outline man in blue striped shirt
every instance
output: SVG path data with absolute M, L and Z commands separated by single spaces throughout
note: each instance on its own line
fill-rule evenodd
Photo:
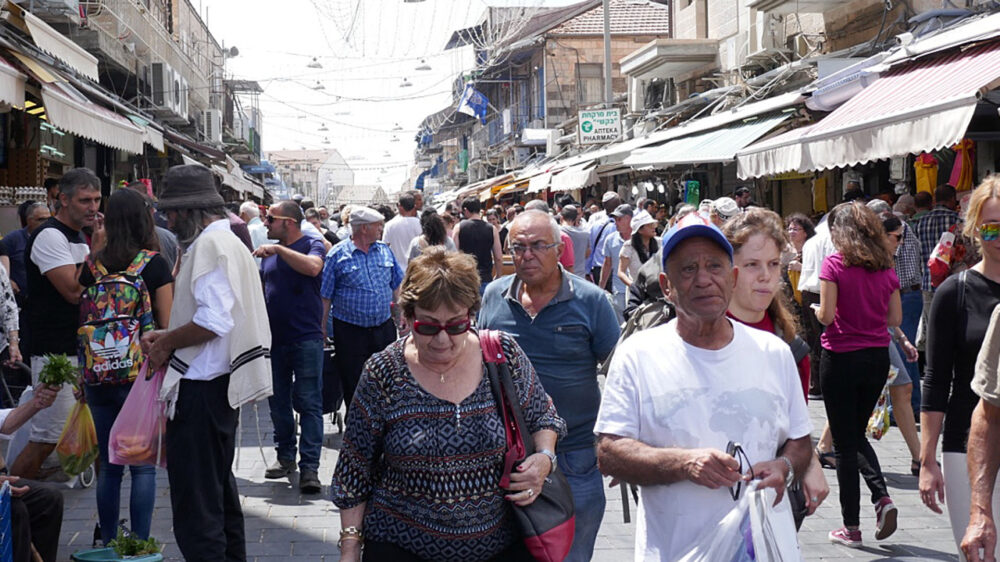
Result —
M 351 211 L 349 222 L 352 233 L 351 239 L 340 242 L 326 256 L 322 275 L 321 294 L 323 303 L 325 336 L 333 336 L 336 349 L 334 361 L 341 380 L 345 402 L 349 407 L 363 367 L 369 357 L 382 350 L 396 338 L 396 328 L 391 316 L 391 306 L 403 277 L 403 271 L 389 247 L 380 241 L 384 224 L 384 216 L 369 207 L 357 207 Z M 332 332 L 329 324 L 332 316 Z

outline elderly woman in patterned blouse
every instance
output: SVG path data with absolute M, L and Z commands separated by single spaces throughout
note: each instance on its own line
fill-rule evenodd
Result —
M 534 502 L 553 466 L 545 453 L 530 455 L 511 476 L 510 489 L 499 488 L 505 449 L 505 434 L 483 362 L 478 335 L 471 327 L 472 318 L 480 304 L 479 278 L 473 257 L 430 247 L 419 257 L 411 261 L 400 289 L 399 304 L 411 331 L 367 362 L 348 414 L 346 434 L 332 483 L 332 500 L 341 510 L 341 537 L 342 561 L 360 560 L 363 546 L 364 560 L 530 560 L 511 518 L 511 504 L 522 506 Z M 554 451 L 557 438 L 567 431 L 527 358 L 511 335 L 500 335 L 526 422 L 538 451 Z
M 8 349 L 6 364 L 11 365 L 22 360 L 22 356 L 19 346 L 19 312 L 8 273 L 6 269 L 0 266 L 0 354 L 4 349 Z

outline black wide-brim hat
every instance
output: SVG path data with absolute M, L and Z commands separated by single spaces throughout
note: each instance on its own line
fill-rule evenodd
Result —
M 157 208 L 161 211 L 181 209 L 196 209 L 211 208 L 223 206 L 225 202 L 216 186 L 214 175 L 207 167 L 195 164 L 174 166 L 169 169 L 164 178 L 164 186 L 159 198 Z

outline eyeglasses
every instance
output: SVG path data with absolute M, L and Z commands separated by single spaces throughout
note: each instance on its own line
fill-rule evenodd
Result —
M 792 225 L 787 227 L 786 231 L 789 232 L 800 232 L 805 230 L 801 227 L 796 225 Z
M 294 219 L 289 217 L 279 216 L 268 214 L 265 217 L 265 222 L 272 223 L 276 220 L 287 220 L 294 221 Z
M 986 222 L 979 226 L 979 232 L 982 240 L 986 242 L 994 241 L 1000 238 L 1000 222 Z
M 744 470 L 749 470 L 751 480 L 755 479 L 755 475 L 748 457 L 740 444 L 730 441 L 727 446 L 726 453 L 736 459 L 739 463 L 739 472 L 742 476 Z M 730 494 L 734 501 L 738 500 L 744 484 L 742 477 L 733 487 L 729 489 Z
M 511 244 L 510 247 L 512 251 L 515 255 L 522 256 L 529 250 L 536 254 L 549 249 L 553 248 L 560 243 L 554 243 L 548 244 L 541 242 L 536 242 L 530 245 L 516 244 Z
M 467 318 L 453 323 L 443 325 L 430 322 L 424 322 L 417 320 L 412 320 L 412 327 L 413 331 L 419 334 L 427 336 L 435 336 L 443 330 L 449 335 L 459 335 L 470 330 L 471 326 L 471 318 Z

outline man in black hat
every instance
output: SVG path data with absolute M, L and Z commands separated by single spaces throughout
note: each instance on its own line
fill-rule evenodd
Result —
M 189 561 L 246 560 L 243 517 L 236 482 L 231 470 L 235 452 L 235 440 L 240 406 L 269 396 L 272 390 L 269 350 L 271 337 L 261 283 L 256 263 L 241 241 L 232 233 L 222 197 L 218 193 L 211 171 L 200 165 L 173 166 L 167 173 L 159 204 L 184 251 L 176 279 L 169 328 L 145 334 L 141 342 L 152 367 L 168 366 L 159 396 L 167 406 L 166 449 L 175 538 L 184 558 Z

